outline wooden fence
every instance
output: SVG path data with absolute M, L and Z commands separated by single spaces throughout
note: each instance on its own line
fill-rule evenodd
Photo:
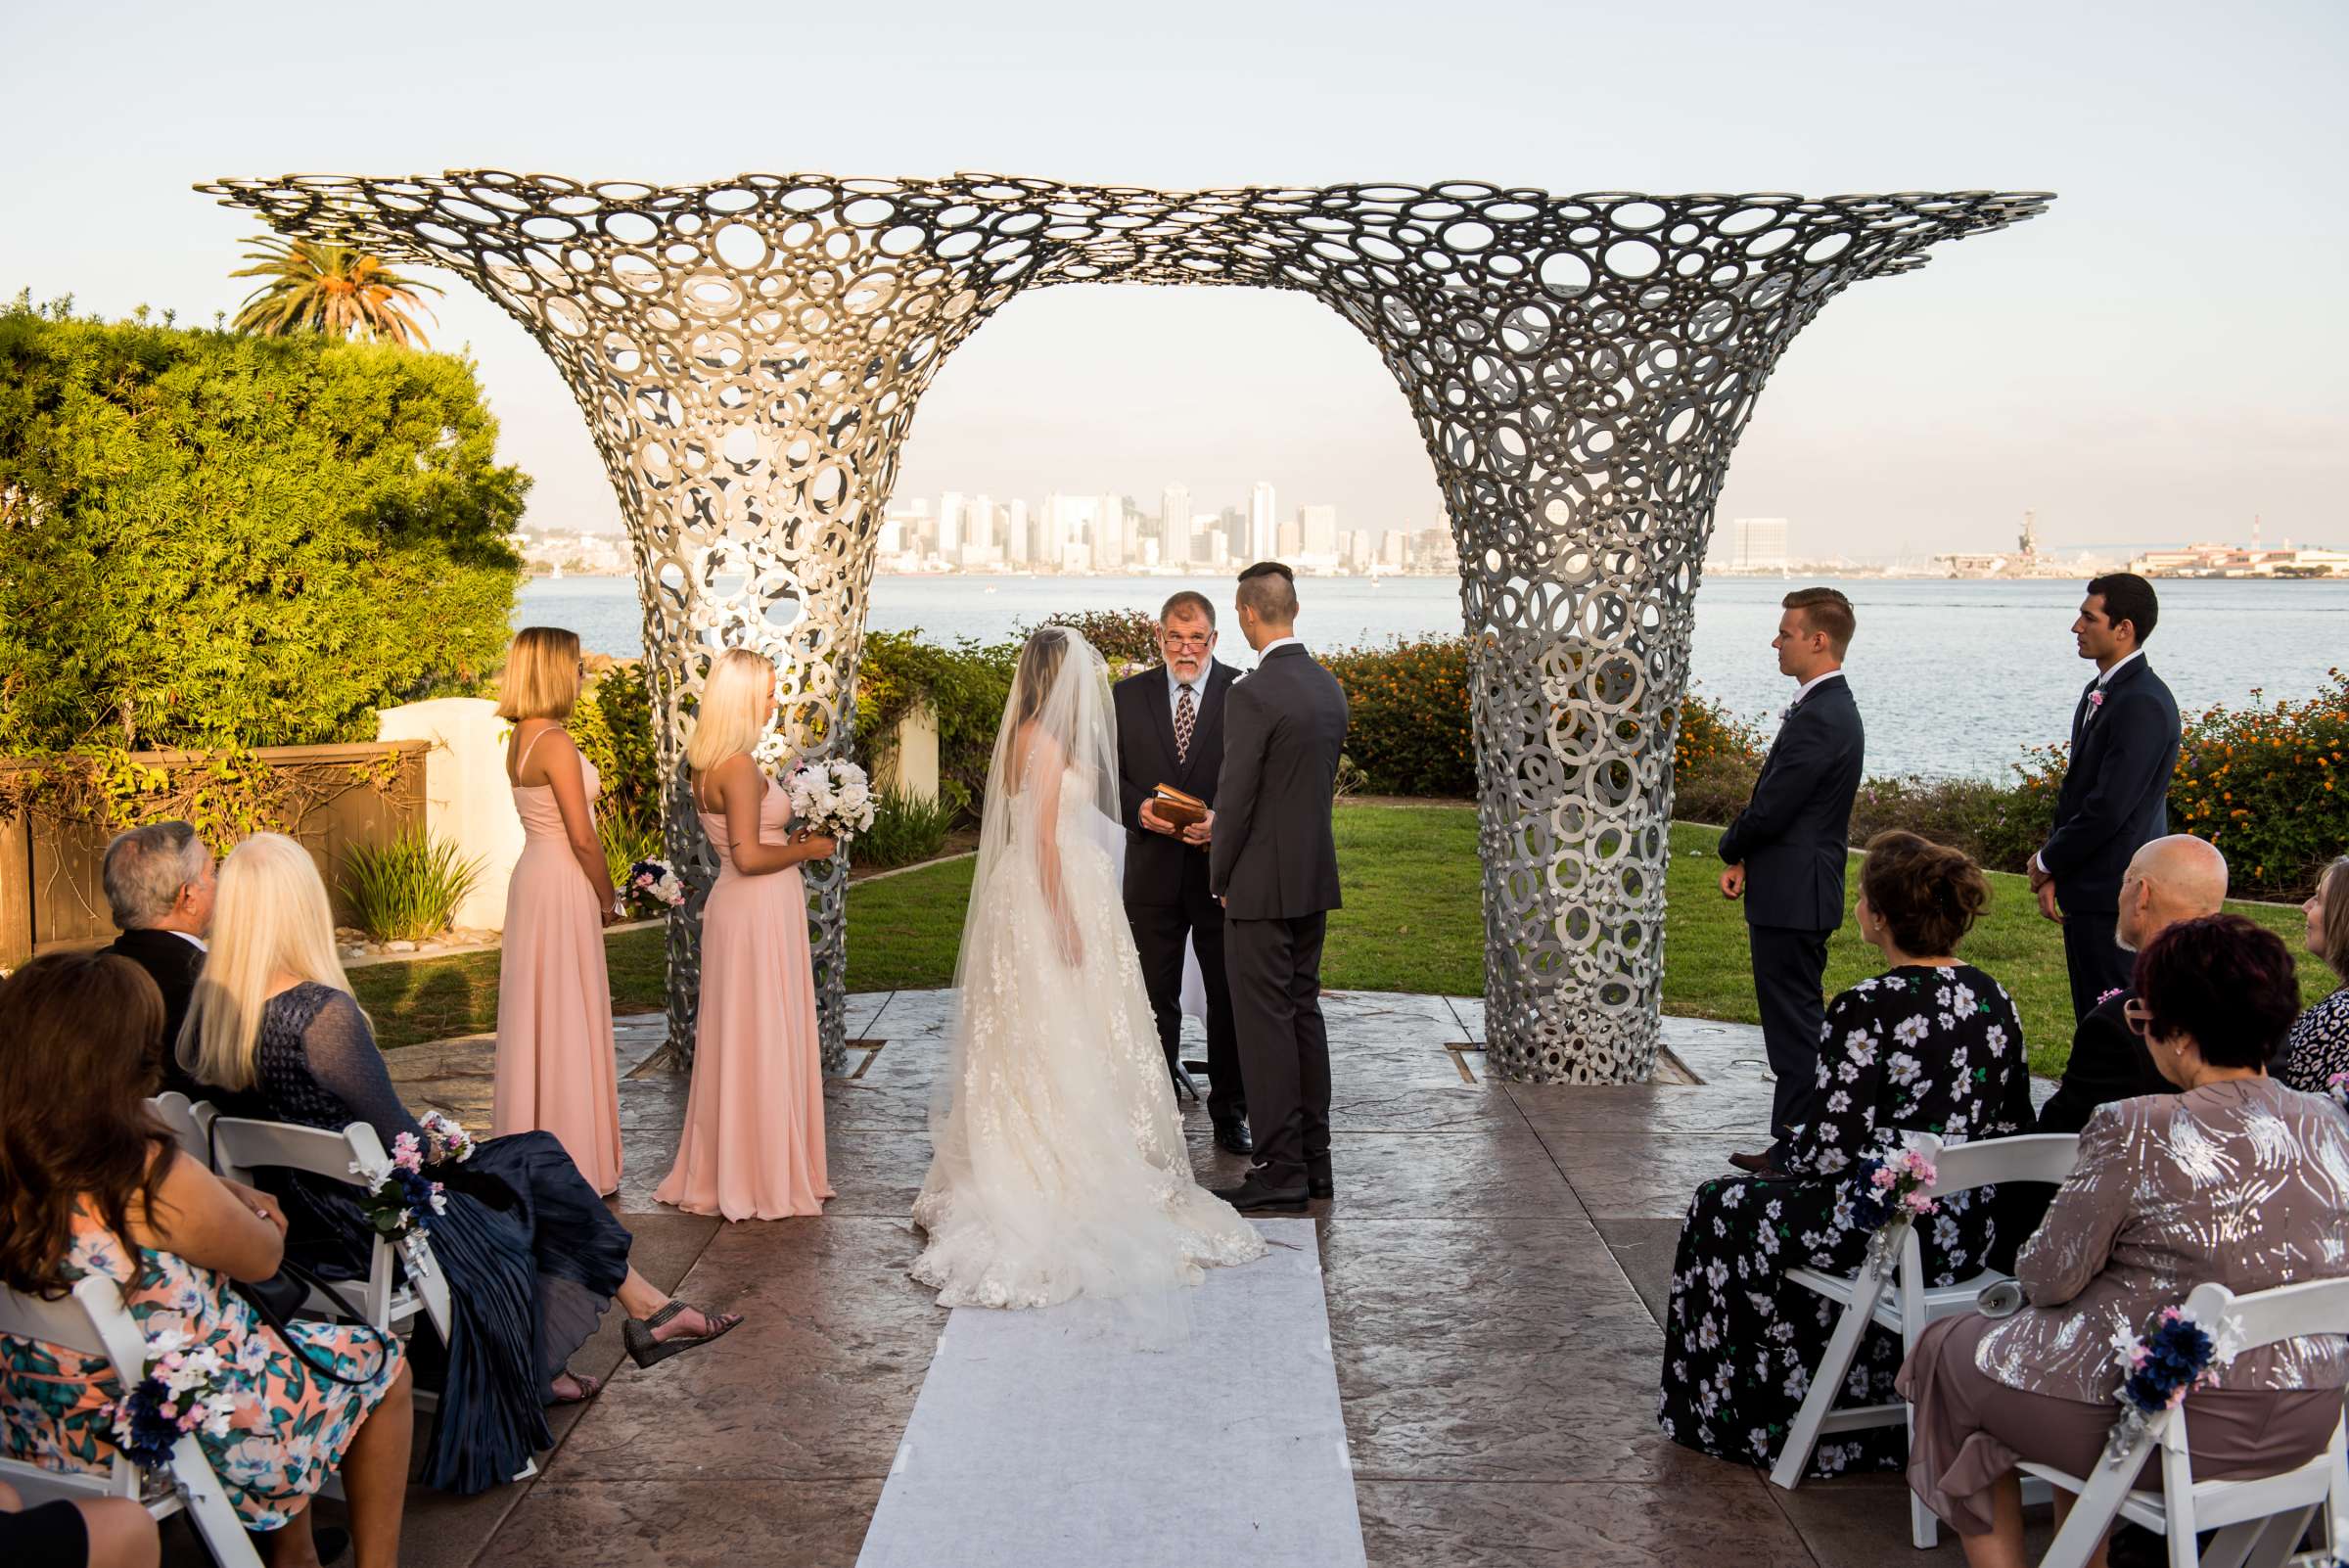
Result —
M 103 945 L 115 935 L 101 882 L 103 854 L 114 830 L 91 826 L 69 827 L 22 813 L 0 825 L 0 969 L 11 969 L 34 955 L 51 950 Z M 283 828 L 308 847 L 326 881 L 339 922 L 349 918 L 337 885 L 350 847 L 379 844 L 424 818 L 427 742 L 259 748 L 250 755 L 266 764 L 371 763 L 392 756 L 399 760 L 391 784 L 384 792 L 362 782 L 309 807 L 300 820 Z M 140 753 L 135 760 L 158 767 L 202 761 L 189 753 Z

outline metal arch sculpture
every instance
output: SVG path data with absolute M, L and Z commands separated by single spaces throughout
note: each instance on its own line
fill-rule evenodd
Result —
M 1303 291 L 1335 308 L 1371 342 L 1403 389 L 1433 459 L 1459 547 L 1478 756 L 1490 1060 L 1501 1077 L 1620 1083 L 1649 1076 L 1658 1034 L 1673 755 L 1699 571 L 1728 455 L 1778 354 L 1826 300 L 1856 281 L 1915 267 L 1930 245 L 2006 226 L 2045 210 L 2048 194 L 1567 196 L 1476 183 L 1168 192 L 972 174 L 924 181 L 763 174 L 676 189 L 478 170 L 436 177 L 228 179 L 199 187 L 293 235 L 340 241 L 463 274 L 526 326 L 557 363 L 586 416 L 635 539 L 667 772 L 668 849 L 699 888 L 714 873 L 675 776 L 703 676 L 717 648 L 742 642 L 773 657 L 787 743 L 817 755 L 845 746 L 876 534 L 917 401 L 951 349 L 1022 289 L 1083 282 L 1248 286 Z M 843 1056 L 844 885 L 837 866 L 810 880 L 826 1066 Z M 692 917 L 670 923 L 670 1043 L 690 1051 L 699 929 Z

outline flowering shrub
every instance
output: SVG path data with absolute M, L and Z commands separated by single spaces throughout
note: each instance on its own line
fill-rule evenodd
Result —
M 2215 706 L 2188 721 L 2168 802 L 2172 827 L 2209 840 L 2229 857 L 2231 890 L 2240 894 L 2299 897 L 2306 894 L 2324 865 L 2349 846 L 2349 675 L 2334 668 L 2318 693 L 2305 701 L 2231 710 Z
M 1351 708 L 1345 753 L 1363 774 L 1365 791 L 1381 794 L 1464 797 L 1475 793 L 1475 756 L 1465 642 L 1457 637 L 1400 642 L 1383 647 L 1319 652 L 1317 656 L 1343 685 Z
M 1114 670 L 1124 666 L 1146 667 L 1160 663 L 1157 617 L 1145 611 L 1090 611 L 1054 615 L 1041 624 L 1065 627 L 1082 635 Z M 1023 623 L 1015 625 L 1014 653 L 1036 628 Z M 1228 633 L 1237 639 L 1236 627 Z

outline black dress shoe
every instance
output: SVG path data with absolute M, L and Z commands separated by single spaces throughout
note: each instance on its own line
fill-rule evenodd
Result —
M 1309 1178 L 1309 1192 L 1312 1199 L 1318 1200 L 1327 1200 L 1334 1197 L 1334 1183 L 1329 1177 Z
M 1217 1124 L 1214 1134 L 1216 1143 L 1224 1150 L 1236 1155 L 1247 1155 L 1253 1153 L 1253 1145 L 1250 1133 L 1245 1124 L 1238 1122 L 1224 1122 Z
M 1303 1211 L 1309 1200 L 1309 1187 L 1301 1185 L 1294 1187 L 1273 1187 L 1266 1185 L 1257 1175 L 1253 1174 L 1237 1187 L 1214 1190 L 1213 1195 L 1242 1213 L 1275 1210 Z

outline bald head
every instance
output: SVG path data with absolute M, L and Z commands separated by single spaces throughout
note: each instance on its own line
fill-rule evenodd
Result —
M 2153 840 L 2141 847 L 2126 869 L 2120 894 L 2118 935 L 2123 947 L 2136 951 L 2173 923 L 2219 913 L 2228 892 L 2228 869 L 2224 856 L 2211 843 L 2190 835 L 2179 834 Z

